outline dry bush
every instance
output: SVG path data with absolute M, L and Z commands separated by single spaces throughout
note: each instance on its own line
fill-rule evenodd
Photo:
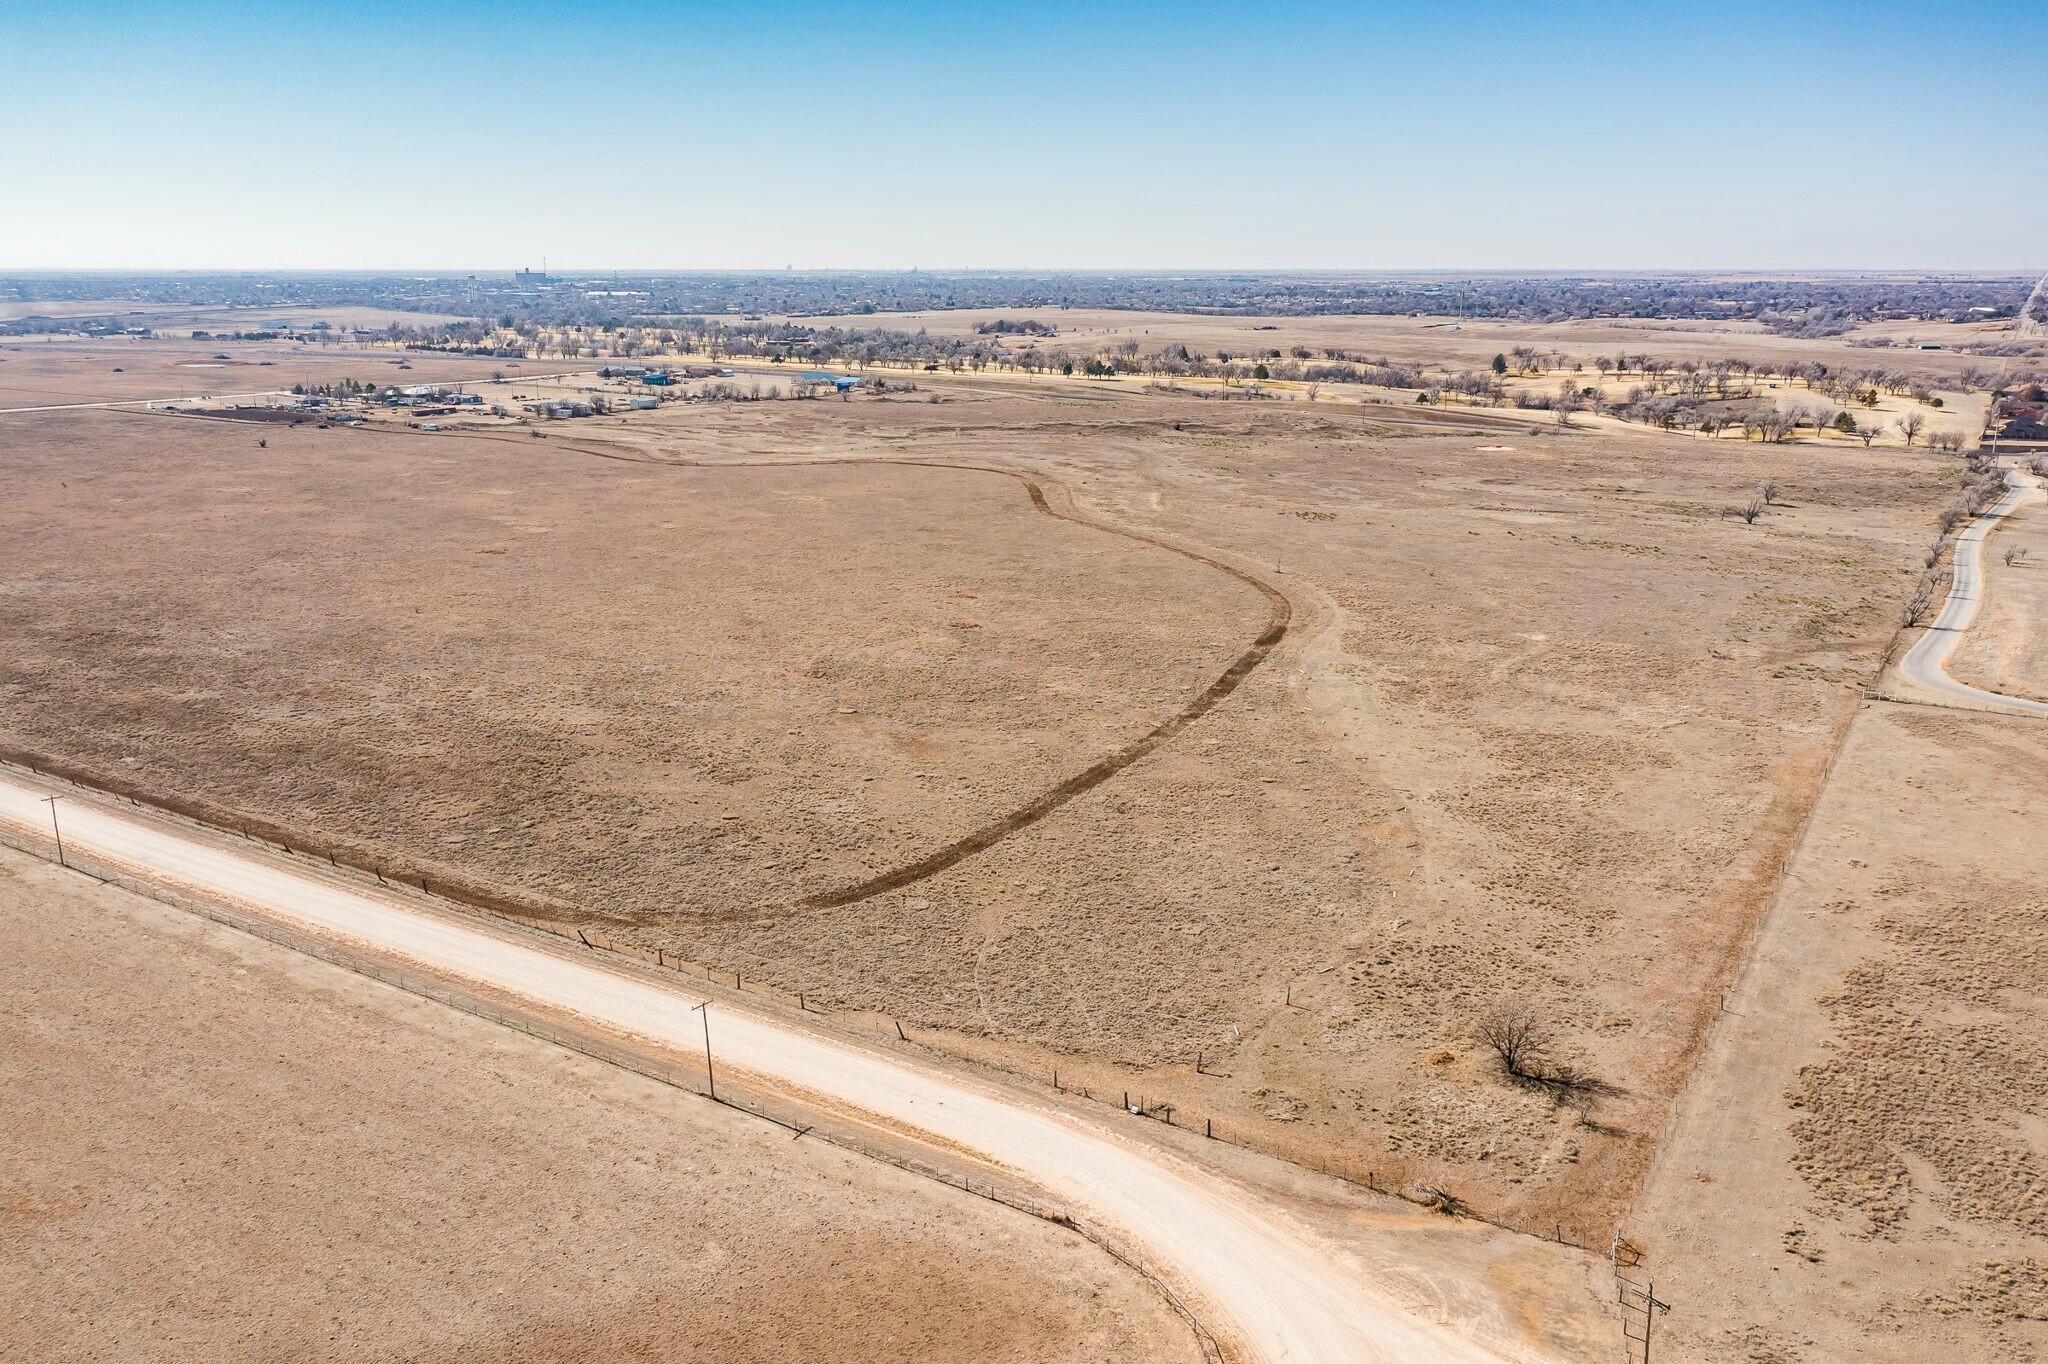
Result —
M 1417 1195 L 1423 1205 L 1448 1216 L 1465 1215 L 1469 1210 L 1468 1205 L 1459 1197 L 1437 1186 L 1424 1185 L 1417 1188 Z
M 1775 506 L 1782 491 L 1780 485 L 1774 481 L 1767 481 L 1761 485 L 1760 494 L 1764 506 Z
M 1766 503 L 1762 497 L 1752 499 L 1740 509 L 1738 513 L 1747 524 L 1754 524 L 1763 512 Z

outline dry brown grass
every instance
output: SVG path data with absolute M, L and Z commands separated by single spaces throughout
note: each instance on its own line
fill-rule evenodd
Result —
M 1150 1286 L 1079 1237 L 987 1202 L 783 1130 L 0 848 L 0 926 L 10 945 L 0 969 L 0 1274 L 10 1305 L 0 1316 L 0 1355 L 19 1361 L 168 1358 L 190 1361 L 406 1359 L 469 1364 L 566 1364 L 570 1361 L 1000 1360 L 1014 1363 L 1197 1356 L 1186 1327 Z
M 482 380 L 494 373 L 549 372 L 562 368 L 560 364 L 416 354 L 393 348 L 283 343 L 56 338 L 0 338 L 0 410 L 60 404 L 155 399 L 176 400 L 208 395 L 291 389 L 292 385 L 337 383 L 344 379 L 398 385 Z
M 512 441 L 301 430 L 258 450 L 249 428 L 100 414 L 41 420 L 4 475 L 4 629 L 18 641 L 0 698 L 6 736 L 163 790 L 194 791 L 413 865 L 555 900 L 624 941 L 714 963 L 836 1006 L 898 1015 L 950 1046 L 1110 1092 L 1128 1084 L 1247 1140 L 1448 1187 L 1483 1210 L 1596 1238 L 1626 1203 L 1858 689 L 1888 636 L 1943 483 L 1930 462 L 1883 451 L 1728 445 L 1481 425 L 1393 410 L 1239 412 L 1168 398 L 1095 403 L 943 390 L 946 400 L 675 410 Z M 805 458 L 952 459 L 1022 470 L 1091 515 L 1239 564 L 1288 594 L 1296 625 L 1226 703 L 1133 767 L 942 875 L 837 909 L 803 909 L 808 892 L 932 848 L 1092 761 L 1186 703 L 1266 620 L 1257 592 L 1185 558 L 1036 514 L 1010 479 L 957 470 L 665 468 L 643 462 Z M 1543 1011 L 1576 1066 L 1618 1087 L 1586 1112 L 1502 1083 L 1474 1050 L 1473 1021 L 1511 993 Z M 1718 513 L 1769 480 L 1784 498 L 1753 527 Z
M 1735 997 L 1633 1226 L 1650 1249 L 1659 1281 L 1692 1299 L 1671 1334 L 1695 1358 L 1746 1358 L 1730 1344 L 1778 1323 L 1807 1343 L 1789 1358 L 1914 1361 L 1940 1357 L 2029 1360 L 2048 1352 L 2048 1325 L 2036 1300 L 2048 1249 L 2048 1021 L 2048 862 L 2031 831 L 2048 786 L 2037 722 L 1876 703 L 1861 713 L 1744 984 Z

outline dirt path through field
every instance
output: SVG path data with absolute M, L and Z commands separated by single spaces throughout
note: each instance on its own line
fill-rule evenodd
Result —
M 599 459 L 698 470 L 863 466 L 940 468 L 991 474 L 1014 480 L 1024 488 L 1034 509 L 1045 515 L 1173 553 L 1235 578 L 1257 590 L 1268 601 L 1269 615 L 1263 630 L 1210 684 L 1160 724 L 1020 806 L 924 856 L 848 886 L 814 895 L 804 902 L 806 908 L 838 908 L 897 890 L 942 872 L 1032 825 L 1146 757 L 1227 699 L 1286 637 L 1295 614 L 1293 604 L 1282 589 L 1255 573 L 1193 548 L 1080 513 L 1071 489 L 1057 481 L 995 466 L 953 461 L 853 456 L 806 460 L 683 461 L 651 457 L 615 447 L 608 449 L 564 441 L 550 441 L 547 450 L 564 449 Z M 454 438 L 532 446 L 532 440 L 484 433 L 447 433 Z M 1057 491 L 1060 507 L 1046 494 L 1048 485 Z

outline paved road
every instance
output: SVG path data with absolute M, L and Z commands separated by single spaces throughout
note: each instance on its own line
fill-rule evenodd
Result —
M 1899 672 L 1909 683 L 1951 701 L 2018 714 L 2048 716 L 2048 703 L 1986 691 L 1958 681 L 1947 672 L 1948 662 L 1977 613 L 1984 593 L 1982 554 L 1987 537 L 2013 510 L 2044 497 L 2041 481 L 2021 468 L 2008 470 L 2009 489 L 2004 498 L 1957 536 L 1953 552 L 1954 582 L 1941 614 L 1899 662 Z
M 1536 1356 L 1497 1354 L 1378 1295 L 1338 1251 L 1262 1199 L 1167 1152 L 1124 1140 L 1108 1126 L 1013 1092 L 819 1034 L 720 1001 L 710 1024 L 719 1072 L 741 1080 L 747 1072 L 834 1106 L 856 1108 L 1016 1171 L 1086 1220 L 1138 1245 L 1192 1303 L 1208 1327 L 1243 1355 L 1265 1361 L 1495 1361 Z M 700 996 L 525 943 L 485 925 L 432 914 L 365 890 L 351 889 L 200 833 L 179 831 L 69 795 L 60 806 L 65 845 L 134 872 L 335 939 L 683 1050 L 701 1049 Z M 0 820 L 47 835 L 50 811 L 36 782 L 0 770 Z
M 2044 274 L 2037 282 L 2021 309 L 2015 327 L 2015 336 L 2026 337 L 2048 332 L 2048 328 L 2037 314 L 2036 309 L 2048 295 L 2048 274 Z

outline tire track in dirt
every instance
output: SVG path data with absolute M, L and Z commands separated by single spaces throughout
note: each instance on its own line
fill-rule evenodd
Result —
M 808 909 L 839 908 L 898 890 L 942 872 L 1045 819 L 1066 804 L 1136 764 L 1227 699 L 1285 638 L 1293 620 L 1293 603 L 1280 588 L 1249 571 L 1169 540 L 1088 516 L 1075 509 L 1073 494 L 1065 485 L 1001 467 L 953 461 L 855 456 L 808 460 L 682 461 L 559 441 L 548 447 L 621 462 L 698 470 L 867 466 L 940 468 L 1000 475 L 1022 484 L 1034 509 L 1042 514 L 1179 555 L 1245 583 L 1263 595 L 1269 607 L 1266 626 L 1211 684 L 1163 722 L 1020 806 L 922 857 L 842 888 L 813 895 L 801 903 Z M 447 436 L 531 447 L 532 441 L 483 433 L 451 433 Z M 1056 507 L 1046 494 L 1045 483 L 1057 488 L 1065 508 Z M 706 916 L 723 919 L 746 918 L 746 914 Z

